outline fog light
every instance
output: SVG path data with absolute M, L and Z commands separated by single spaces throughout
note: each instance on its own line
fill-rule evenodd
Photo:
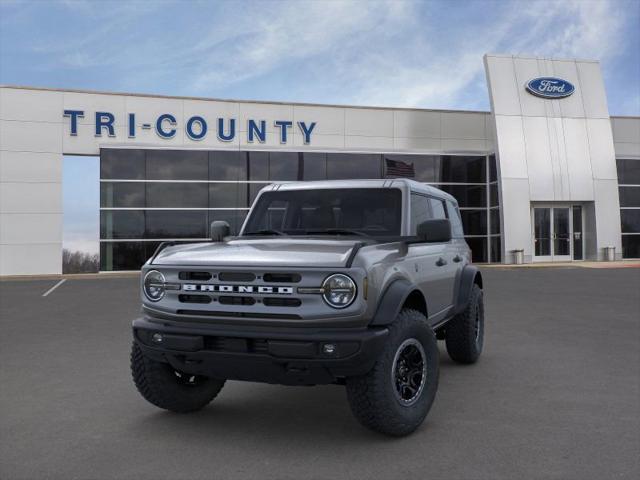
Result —
M 334 344 L 323 344 L 323 353 L 328 354 L 334 354 L 336 351 L 336 345 Z
M 162 334 L 158 333 L 154 333 L 152 336 L 152 341 L 155 343 L 162 343 L 163 339 L 163 338 Z

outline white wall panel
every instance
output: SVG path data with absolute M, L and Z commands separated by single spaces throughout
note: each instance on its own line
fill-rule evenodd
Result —
M 583 88 L 581 88 L 577 67 L 575 61 L 553 61 L 553 65 L 554 76 L 567 80 L 574 85 L 575 89 L 574 93 L 570 96 L 556 101 L 561 113 L 561 117 L 581 118 L 585 117 L 585 112 L 583 104 Z
M 394 146 L 394 139 L 391 137 L 377 137 L 365 136 L 347 135 L 345 138 L 345 148 L 347 149 L 385 151 L 393 150 Z
M 511 56 L 502 56 L 486 55 L 485 61 L 492 105 L 492 110 L 495 115 L 521 115 L 521 110 L 519 99 L 519 89 L 514 69 L 513 60 Z
M 0 87 L 0 119 L 7 120 L 34 122 L 58 123 L 62 120 L 63 100 L 63 96 L 62 92 L 39 90 L 3 88 Z
M 239 107 L 240 115 L 240 131 L 246 132 L 248 128 L 248 120 L 253 120 L 257 122 L 262 120 L 266 121 L 266 128 L 267 132 L 272 132 L 279 131 L 273 123 L 277 120 L 288 120 L 292 121 L 294 116 L 294 109 L 292 105 L 272 104 L 254 104 L 240 103 Z
M 442 134 L 442 138 L 451 139 L 486 139 L 485 122 L 485 114 L 481 113 L 467 113 L 463 114 L 444 112 L 441 114 Z
M 62 213 L 62 183 L 16 183 L 2 182 L 0 190 L 0 213 Z
M 526 140 L 526 158 L 531 200 L 538 201 L 553 201 L 555 197 L 554 186 L 555 179 L 552 176 L 552 181 L 549 181 L 550 176 L 554 171 L 554 166 L 550 154 L 550 144 L 549 133 L 547 127 L 547 119 L 544 117 L 523 117 L 523 121 L 524 129 L 527 133 Z
M 496 115 L 496 128 L 499 133 L 497 140 L 498 145 L 501 174 L 503 178 L 528 178 L 522 117 L 510 116 Z
M 84 117 L 76 119 L 79 124 L 95 125 L 95 112 L 108 112 L 114 114 L 114 125 L 128 125 L 128 118 L 126 114 L 126 96 L 118 95 L 93 94 L 73 92 L 63 92 L 64 110 L 77 110 L 84 111 Z M 61 111 L 59 120 L 68 125 L 70 124 L 70 117 L 62 117 L 63 113 Z
M 503 201 L 501 208 L 504 221 L 505 229 L 503 237 L 503 257 L 507 263 L 513 263 L 513 256 L 512 251 L 518 249 L 524 249 L 525 260 L 531 261 L 532 247 L 530 204 L 528 181 L 525 179 L 505 179 L 502 183 L 502 189 Z
M 358 108 L 347 108 L 345 111 L 345 135 L 380 137 L 386 137 L 393 138 L 394 132 L 394 110 L 381 110 Z
M 311 135 L 313 141 L 317 135 L 343 135 L 345 123 L 345 109 L 334 107 L 298 106 L 296 104 L 293 108 L 293 120 L 294 124 L 292 130 L 300 132 L 296 122 L 306 122 L 307 126 L 312 122 L 317 122 Z
M 518 92 L 520 106 L 522 115 L 527 116 L 546 116 L 545 101 L 538 97 L 528 94 L 525 87 L 529 80 L 541 76 L 541 72 L 539 67 L 538 62 L 533 62 L 528 58 L 520 58 L 516 57 L 513 60 Z
M 21 244 L 44 243 L 57 243 L 62 241 L 62 213 L 56 213 L 51 214 L 37 213 L 30 214 L 20 213 L 10 214 L 4 213 L 0 213 L 0 225 L 2 225 L 2 229 L 0 229 L 0 244 Z
M 615 162 L 610 160 L 616 156 L 614 147 L 610 125 L 608 119 L 586 119 L 586 123 L 588 135 L 589 153 L 591 160 L 593 179 L 617 179 L 617 171 Z
M 420 151 L 437 153 L 441 152 L 442 148 L 441 140 L 438 138 L 412 138 L 396 137 L 394 140 L 394 149 L 401 151 L 405 150 L 410 151 Z
M 62 155 L 53 153 L 14 152 L 8 151 L 0 151 L 0 182 L 60 182 L 62 179 Z
M 312 135 L 312 142 L 309 146 L 304 144 L 304 138 L 302 134 L 295 132 L 293 138 L 293 147 L 297 148 L 313 150 L 321 150 L 325 149 L 330 150 L 339 150 L 345 148 L 345 135 Z
M 599 63 L 578 61 L 577 67 L 580 78 L 580 86 L 584 94 L 583 99 L 585 111 L 585 116 L 592 118 L 600 118 L 609 119 L 609 114 L 604 83 Z
M 431 138 L 436 139 L 441 138 L 441 113 L 428 111 L 424 112 L 419 111 L 401 110 L 396 110 L 394 113 L 394 136 L 406 138 Z
M 595 198 L 595 206 L 597 237 L 597 249 L 598 259 L 603 259 L 603 249 L 608 246 L 615 246 L 618 256 L 620 256 L 621 250 L 621 228 L 619 204 L 618 184 L 616 180 L 597 180 L 594 182 Z
M 0 120 L 0 150 L 11 151 L 43 152 L 56 153 L 62 153 L 62 124 L 58 123 L 28 122 Z
M 31 244 L 9 245 L 0 245 L 0 275 L 26 275 L 49 274 L 58 274 L 62 273 L 62 243 L 49 243 L 47 244 Z
M 441 146 L 443 153 L 461 153 L 468 154 L 482 152 L 486 152 L 488 148 L 487 145 L 487 141 L 483 139 L 441 139 Z
M 593 176 L 591 166 L 588 136 L 586 125 L 586 120 L 581 118 L 563 118 L 569 186 L 570 196 L 570 201 L 593 201 L 594 197 L 593 186 Z

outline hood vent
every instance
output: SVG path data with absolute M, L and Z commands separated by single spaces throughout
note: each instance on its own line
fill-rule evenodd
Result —
M 220 272 L 219 277 L 220 281 L 231 282 L 253 282 L 256 278 L 255 274 L 248 272 Z
M 263 278 L 265 283 L 297 283 L 301 281 L 301 275 L 296 273 L 264 273 Z

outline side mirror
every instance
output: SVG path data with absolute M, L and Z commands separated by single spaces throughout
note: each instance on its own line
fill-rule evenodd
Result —
M 421 223 L 417 226 L 417 235 L 420 240 L 424 242 L 439 243 L 449 242 L 451 239 L 451 225 L 449 219 L 431 219 L 433 220 L 428 220 Z
M 213 242 L 222 242 L 224 238 L 230 235 L 230 225 L 225 221 L 215 221 L 211 223 L 210 230 L 210 237 Z

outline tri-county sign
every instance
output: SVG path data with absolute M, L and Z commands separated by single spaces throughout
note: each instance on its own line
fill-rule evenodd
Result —
M 567 81 L 556 77 L 538 77 L 527 82 L 526 87 L 527 91 L 534 95 L 545 98 L 552 99 L 564 98 L 570 96 L 575 90 L 574 85 Z
M 230 142 L 235 139 L 237 131 L 235 118 L 216 118 L 209 122 L 205 117 L 195 115 L 187 119 L 184 128 L 187 135 L 191 140 L 198 141 L 205 138 L 210 129 L 214 129 L 218 139 L 224 142 Z M 145 130 L 154 130 L 160 138 L 171 139 L 176 135 L 178 124 L 176 117 L 172 114 L 168 113 L 161 114 L 150 123 L 139 123 L 135 113 L 128 113 L 127 124 L 128 138 L 135 138 L 138 128 Z M 116 137 L 115 123 L 116 119 L 112 112 L 95 111 L 95 136 L 100 137 L 105 133 L 110 137 Z M 267 134 L 266 121 L 249 119 L 246 127 L 247 141 L 250 143 L 254 142 L 265 143 Z M 289 120 L 276 120 L 274 123 L 280 143 L 285 144 L 289 141 L 290 133 L 294 123 Z M 69 119 L 70 135 L 75 137 L 78 133 L 78 119 L 85 117 L 85 110 L 64 110 L 63 116 Z M 297 127 L 302 135 L 304 144 L 310 144 L 312 134 L 317 122 L 309 122 L 297 121 Z

